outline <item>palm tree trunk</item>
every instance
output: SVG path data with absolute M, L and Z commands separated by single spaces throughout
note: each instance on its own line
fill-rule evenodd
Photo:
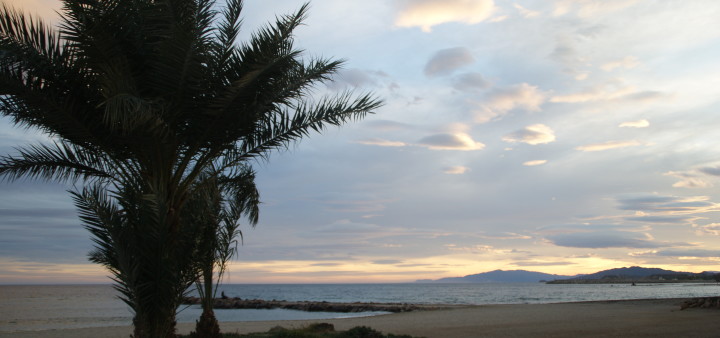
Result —
M 209 268 L 204 269 L 203 274 L 203 280 L 204 296 L 201 302 L 203 310 L 201 317 L 196 323 L 196 330 L 190 335 L 195 338 L 221 338 L 219 324 L 215 316 L 213 308 L 214 302 L 213 273 L 213 267 L 214 261 L 210 260 Z
M 194 338 L 217 338 L 221 337 L 219 325 L 215 317 L 214 312 L 211 308 L 208 312 L 204 309 L 199 321 L 196 322 L 196 331 L 190 335 Z
M 133 319 L 134 331 L 132 338 L 177 338 L 176 331 L 175 310 L 174 308 L 170 314 L 149 314 L 137 313 Z

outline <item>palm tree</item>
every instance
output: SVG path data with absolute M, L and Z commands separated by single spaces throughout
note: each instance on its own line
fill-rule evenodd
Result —
M 329 79 L 342 66 L 342 61 L 307 56 L 293 45 L 293 32 L 307 15 L 307 4 L 291 15 L 282 16 L 252 35 L 249 41 L 241 45 L 234 43 L 240 31 L 241 0 L 228 0 L 223 10 L 216 11 L 212 0 L 64 0 L 59 32 L 46 24 L 3 5 L 0 9 L 0 112 L 19 126 L 37 129 L 53 137 L 51 142 L 20 147 L 16 154 L 0 157 L 0 175 L 10 180 L 24 177 L 82 184 L 84 188 L 73 194 L 84 224 L 91 230 L 96 247 L 90 259 L 107 267 L 123 300 L 134 310 L 135 337 L 169 337 L 175 334 L 175 312 L 184 292 L 199 277 L 197 256 L 186 253 L 199 251 L 202 227 L 190 221 L 188 204 L 201 187 L 222 176 L 232 180 L 242 176 L 249 160 L 267 157 L 271 151 L 281 149 L 315 131 L 364 117 L 382 104 L 370 94 L 355 95 L 348 93 L 312 100 L 308 94 L 313 85 Z
M 222 281 L 228 263 L 237 252 L 237 237 L 242 238 L 242 233 L 239 229 L 239 221 L 244 216 L 248 219 L 250 226 L 257 224 L 259 213 L 259 193 L 254 183 L 255 174 L 249 166 L 244 174 L 231 180 L 227 177 L 221 177 L 207 180 L 208 184 L 198 190 L 189 203 L 192 207 L 187 208 L 193 212 L 191 222 L 203 225 L 197 260 L 202 275 L 196 280 L 196 289 L 200 296 L 202 309 L 202 314 L 196 325 L 196 331 L 190 335 L 194 337 L 215 338 L 221 337 L 219 326 L 214 313 L 213 307 L 219 286 Z
M 220 337 L 220 331 L 213 309 L 213 301 L 226 268 L 227 263 L 236 253 L 237 237 L 243 235 L 239 229 L 239 221 L 244 215 L 253 226 L 257 223 L 259 211 L 259 195 L 254 183 L 255 174 L 250 167 L 246 165 L 242 174 L 232 178 L 223 176 L 201 180 L 202 185 L 195 188 L 184 209 L 186 215 L 181 218 L 186 222 L 184 241 L 179 241 L 177 246 L 184 257 L 192 257 L 196 267 L 183 279 L 184 283 L 180 288 L 186 289 L 193 280 L 200 295 L 203 312 L 197 324 L 194 336 L 203 337 Z M 97 186 L 71 193 L 86 229 L 92 233 L 97 248 L 90 255 L 91 261 L 105 265 L 117 276 L 122 275 L 123 271 L 136 272 L 135 268 L 123 267 L 133 262 L 135 253 L 149 249 L 137 247 L 127 248 L 121 244 L 137 245 L 155 242 L 159 239 L 151 233 L 133 233 L 138 229 L 133 220 L 140 219 L 136 223 L 142 223 L 142 213 L 120 216 L 123 210 L 133 210 L 143 206 L 136 200 L 143 197 L 133 191 L 124 191 L 125 195 L 110 199 L 102 188 Z M 137 298 L 132 288 L 124 284 L 124 280 L 145 279 L 134 277 L 117 280 L 122 287 L 118 288 L 132 309 L 137 306 L 131 301 Z M 144 236 L 141 240 L 125 240 L 129 236 Z M 166 298 L 156 299 L 161 302 Z

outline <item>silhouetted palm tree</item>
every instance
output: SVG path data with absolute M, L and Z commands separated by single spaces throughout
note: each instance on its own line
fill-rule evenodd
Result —
M 190 221 L 187 205 L 200 188 L 222 175 L 232 181 L 245 173 L 247 160 L 268 155 L 272 151 L 330 125 L 338 125 L 363 117 L 381 105 L 369 94 L 354 96 L 348 93 L 308 102 L 308 90 L 315 84 L 326 80 L 341 67 L 341 61 L 307 57 L 293 46 L 293 32 L 306 16 L 306 4 L 294 14 L 281 17 L 252 35 L 249 42 L 241 45 L 234 44 L 240 30 L 241 0 L 229 0 L 221 11 L 215 11 L 214 0 L 65 0 L 59 33 L 40 21 L 4 6 L 0 9 L 0 112 L 19 126 L 38 129 L 53 137 L 51 142 L 19 148 L 17 154 L 0 158 L 0 175 L 12 180 L 21 177 L 80 183 L 86 188 L 73 194 L 85 224 L 93 233 L 96 249 L 90 259 L 109 268 L 124 301 L 134 310 L 135 337 L 171 337 L 175 329 L 175 312 L 185 290 L 199 277 L 197 256 L 187 254 L 200 252 L 199 241 L 203 227 Z
M 231 179 L 223 177 L 209 179 L 207 184 L 196 192 L 189 202 L 193 213 L 190 218 L 193 223 L 203 225 L 202 233 L 197 257 L 201 274 L 196 283 L 196 288 L 201 298 L 202 314 L 196 325 L 196 330 L 191 336 L 196 337 L 217 338 L 221 337 L 219 326 L 214 313 L 213 307 L 219 285 L 222 281 L 228 263 L 237 252 L 237 237 L 242 238 L 242 233 L 239 227 L 241 218 L 246 217 L 250 225 L 254 226 L 258 222 L 259 210 L 259 194 L 254 183 L 255 173 L 248 167 L 246 173 Z

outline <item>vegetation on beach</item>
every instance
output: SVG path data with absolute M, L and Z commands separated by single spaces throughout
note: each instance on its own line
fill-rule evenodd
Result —
M 288 329 L 278 326 L 264 333 L 252 333 L 248 334 L 226 333 L 221 336 L 224 338 L 234 338 L 238 337 L 249 338 L 414 338 L 409 335 L 384 334 L 381 332 L 366 326 L 360 326 L 354 327 L 346 331 L 335 331 L 333 324 L 323 323 L 315 323 L 299 329 Z M 188 336 L 179 336 L 182 337 L 193 337 L 193 335 Z
M 64 0 L 59 32 L 37 18 L 17 12 L 4 4 L 0 9 L 0 113 L 22 127 L 40 130 L 51 138 L 46 142 L 18 148 L 16 154 L 0 157 L 0 176 L 6 179 L 34 178 L 75 184 L 72 194 L 84 226 L 91 232 L 96 247 L 89 259 L 108 268 L 122 299 L 134 312 L 134 338 L 175 337 L 175 312 L 189 288 L 196 282 L 207 297 L 214 293 L 212 277 L 217 282 L 236 232 L 228 232 L 228 224 L 236 227 L 241 216 L 253 223 L 257 219 L 252 160 L 268 158 L 269 154 L 315 132 L 362 118 L 382 104 L 370 94 L 358 95 L 347 93 L 311 100 L 310 88 L 327 80 L 341 67 L 342 61 L 310 57 L 294 46 L 294 32 L 308 13 L 304 5 L 296 13 L 280 17 L 251 36 L 250 41 L 240 45 L 235 42 L 240 32 L 242 0 L 228 0 L 220 11 L 213 0 Z M 212 309 L 208 309 L 207 328 L 217 328 Z

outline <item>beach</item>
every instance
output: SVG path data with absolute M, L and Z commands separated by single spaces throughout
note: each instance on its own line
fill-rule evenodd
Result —
M 221 331 L 244 333 L 266 331 L 276 326 L 295 328 L 318 322 L 332 323 L 337 330 L 345 330 L 357 326 L 369 326 L 384 333 L 403 334 L 426 337 L 610 337 L 717 337 L 720 330 L 719 311 L 715 309 L 703 309 L 695 308 L 680 310 L 680 305 L 684 299 L 650 299 L 646 300 L 603 301 L 546 304 L 518 304 L 459 306 L 446 309 L 409 312 L 357 318 L 292 321 L 226 322 L 221 323 Z M 89 338 L 93 337 L 126 338 L 132 333 L 132 327 L 99 327 L 91 328 L 0 333 L 0 337 L 34 338 L 67 337 Z M 178 325 L 178 333 L 189 333 L 194 324 L 182 323 Z

